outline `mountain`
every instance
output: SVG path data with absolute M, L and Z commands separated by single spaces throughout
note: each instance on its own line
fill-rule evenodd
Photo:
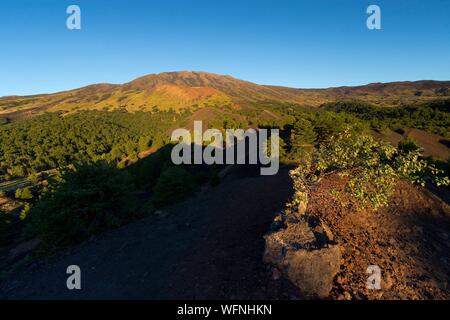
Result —
M 230 106 L 253 105 L 265 101 L 298 104 L 310 106 L 318 106 L 326 102 L 345 99 L 359 99 L 381 105 L 394 105 L 407 102 L 415 102 L 435 98 L 440 93 L 435 90 L 450 88 L 450 81 L 428 81 L 379 83 L 375 83 L 363 86 L 320 89 L 302 89 L 265 85 L 260 85 L 228 76 L 202 72 L 181 71 L 147 75 L 121 85 L 111 84 L 95 84 L 77 89 L 50 94 L 44 94 L 28 96 L 9 96 L 0 98 L 0 117 L 13 120 L 27 117 L 47 111 L 58 111 L 71 112 L 84 109 L 102 109 L 109 110 L 121 108 L 130 111 L 145 110 L 149 111 L 156 107 L 160 109 L 167 109 L 171 108 L 177 110 L 190 107 L 200 108 L 213 105 L 219 106 L 226 105 Z

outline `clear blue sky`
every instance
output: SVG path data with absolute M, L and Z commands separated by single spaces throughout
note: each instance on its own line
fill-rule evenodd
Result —
M 29 94 L 59 91 L 99 82 L 122 83 L 144 74 L 183 70 L 205 71 L 229 75 L 262 84 L 284 85 L 294 87 L 323 87 L 403 80 L 431 79 L 450 80 L 450 1 L 446 0 L 330 0 L 326 1 L 206 0 L 139 1 L 135 0 L 0 0 L 0 95 Z M 366 28 L 366 7 L 371 4 L 380 5 L 382 12 L 382 30 L 372 31 Z M 66 7 L 71 4 L 79 4 L 82 14 L 82 29 L 71 31 L 66 28 Z

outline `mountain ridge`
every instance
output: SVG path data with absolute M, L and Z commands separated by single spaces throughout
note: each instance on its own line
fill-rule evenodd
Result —
M 191 107 L 200 108 L 211 105 L 226 106 L 253 104 L 265 101 L 271 101 L 317 107 L 324 103 L 339 100 L 357 99 L 380 105 L 390 105 L 394 106 L 399 103 L 399 98 L 404 102 L 416 102 L 440 97 L 435 90 L 442 89 L 449 91 L 450 81 L 425 80 L 413 81 L 400 81 L 385 83 L 373 83 L 357 86 L 346 86 L 316 89 L 307 89 L 268 85 L 262 85 L 236 78 L 229 75 L 221 75 L 213 73 L 194 71 L 180 71 L 146 75 L 122 84 L 99 83 L 60 92 L 25 96 L 10 96 L 0 97 L 0 117 L 12 119 L 31 116 L 46 111 L 54 111 L 73 112 L 79 110 L 92 109 L 103 110 L 124 109 L 131 112 L 140 110 L 149 111 L 155 108 L 180 110 Z

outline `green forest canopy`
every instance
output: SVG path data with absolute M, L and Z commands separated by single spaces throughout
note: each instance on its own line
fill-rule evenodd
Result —
M 170 111 L 160 111 L 152 113 L 141 112 L 131 113 L 120 111 L 107 112 L 103 111 L 83 111 L 74 114 L 65 116 L 55 113 L 50 113 L 23 121 L 6 125 L 0 127 L 0 180 L 7 180 L 13 177 L 20 177 L 50 169 L 61 168 L 71 164 L 93 162 L 100 160 L 118 162 L 126 157 L 136 159 L 138 153 L 151 147 L 159 148 L 167 141 L 169 127 L 176 126 L 184 115 Z

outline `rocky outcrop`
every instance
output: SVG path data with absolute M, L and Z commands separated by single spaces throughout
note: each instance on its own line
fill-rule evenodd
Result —
M 281 275 L 288 279 L 299 288 L 301 292 L 305 297 L 316 298 L 324 298 L 328 296 L 332 288 L 334 278 L 340 268 L 341 258 L 341 251 L 339 245 L 334 241 L 334 237 L 329 228 L 318 218 L 311 216 L 304 212 L 300 215 L 298 211 L 293 212 L 291 209 L 287 209 L 276 216 L 271 227 L 271 232 L 265 236 L 265 246 L 264 261 L 274 266 L 280 271 Z M 306 207 L 306 203 L 302 207 Z

